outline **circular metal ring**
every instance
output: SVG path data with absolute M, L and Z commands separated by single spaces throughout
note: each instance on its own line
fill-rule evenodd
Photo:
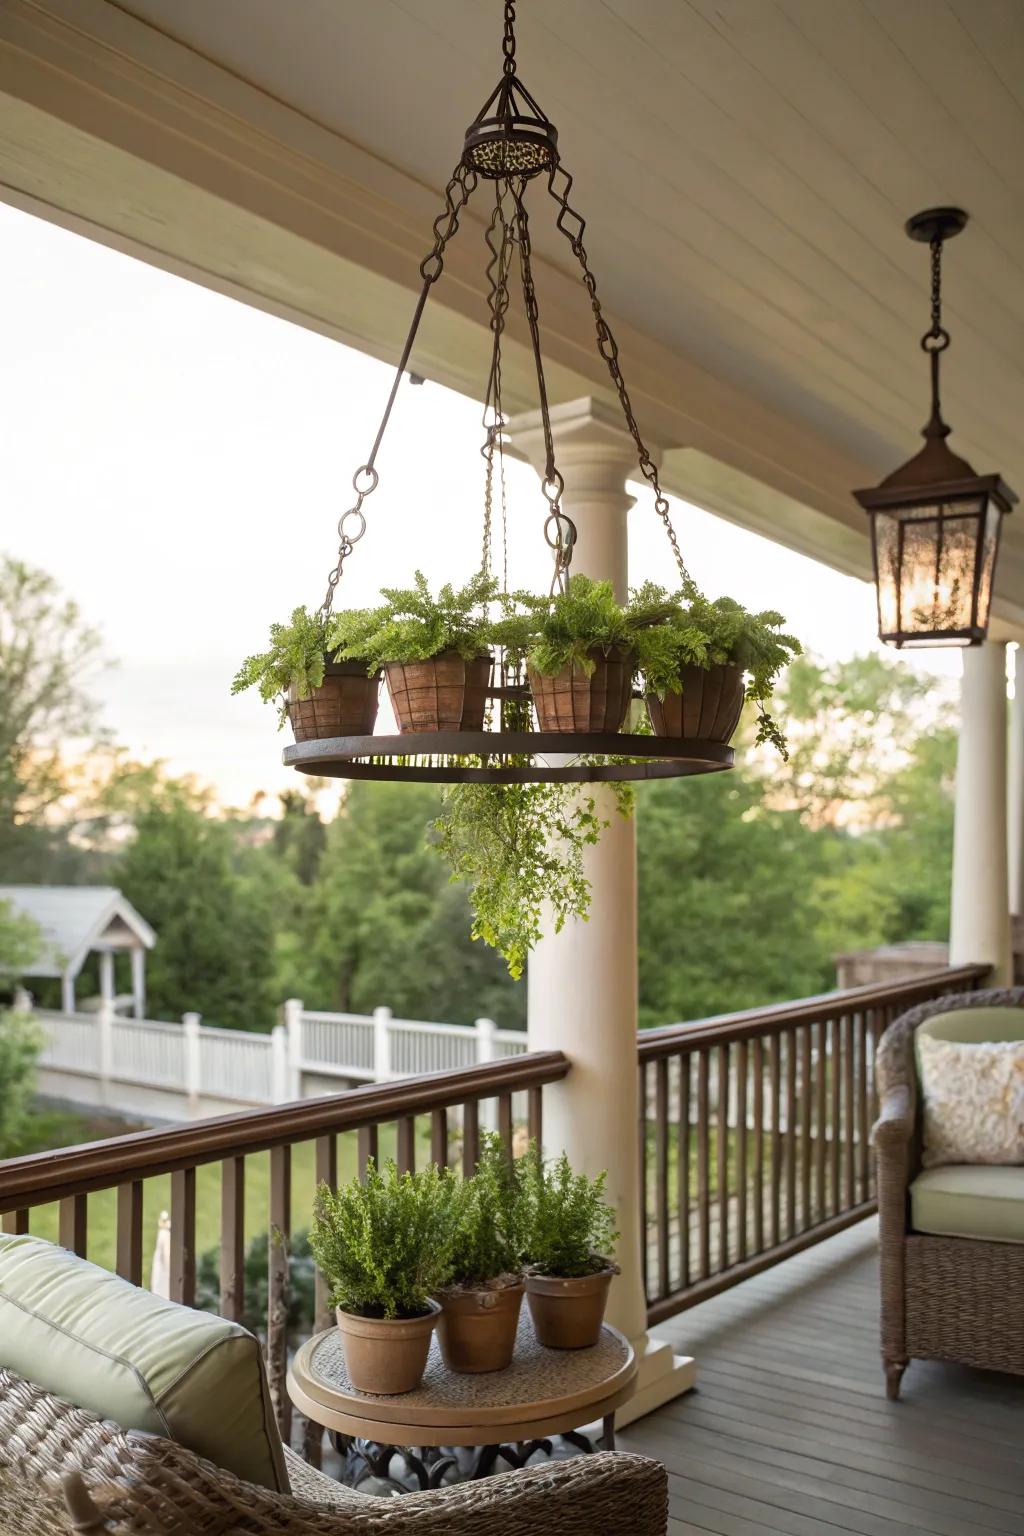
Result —
M 935 331 L 926 333 L 921 339 L 921 348 L 929 353 L 940 352 L 949 347 L 951 339 L 947 330 L 941 326 Z
M 379 482 L 379 474 L 373 466 L 363 465 L 355 473 L 352 480 L 353 488 L 361 498 L 368 495 L 375 490 Z M 368 477 L 369 483 L 365 487 L 359 484 L 360 477 L 364 475 Z
M 425 258 L 419 269 L 424 281 L 436 281 L 443 269 L 443 257 L 435 251 Z
M 348 510 L 341 517 L 338 524 L 338 533 L 340 538 L 351 546 L 363 536 L 366 530 L 366 521 L 365 516 L 359 508 L 355 507 Z M 348 532 L 350 519 L 356 519 L 357 532 Z
M 577 538 L 577 528 L 572 519 L 566 514 L 559 512 L 552 512 L 545 521 L 544 528 L 545 541 L 552 550 L 564 551 L 573 549 Z M 551 532 L 552 523 L 557 531 L 557 536 L 552 539 Z
M 545 477 L 541 483 L 542 493 L 552 506 L 556 506 L 564 490 L 564 480 L 557 470 L 552 478 Z
M 669 512 L 670 508 L 668 498 L 661 494 L 656 495 L 655 505 L 656 511 L 660 514 L 665 514 Z

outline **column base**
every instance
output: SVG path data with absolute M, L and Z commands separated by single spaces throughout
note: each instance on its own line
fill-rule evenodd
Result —
M 616 1412 L 616 1427 L 626 1427 L 696 1386 L 697 1362 L 691 1357 L 675 1354 L 671 1342 L 654 1334 L 645 1334 L 631 1341 L 639 1359 L 639 1370 L 635 1394 Z

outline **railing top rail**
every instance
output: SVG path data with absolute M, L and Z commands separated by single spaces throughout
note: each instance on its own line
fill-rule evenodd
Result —
M 258 1048 L 272 1046 L 272 1037 L 270 1031 L 244 1031 L 235 1029 L 210 1026 L 201 1024 L 200 1039 L 224 1040 Z
M 361 1025 L 371 1029 L 375 1021 L 372 1015 L 362 1015 L 316 1010 L 302 1009 L 301 1018 L 305 1021 L 320 1023 L 333 1023 Z
M 968 988 L 988 977 L 991 968 L 986 965 L 965 965 L 885 984 L 873 984 L 819 994 L 813 997 L 717 1016 L 707 1019 L 644 1030 L 639 1033 L 638 1046 L 641 1063 L 707 1045 L 752 1038 L 796 1025 L 833 1019 L 853 1012 L 895 1004 L 908 1007 L 935 996 L 938 988 L 945 990 L 961 985 Z
M 435 1023 L 397 1018 L 389 1018 L 389 1028 L 420 1034 L 424 1034 L 442 1038 L 462 1038 L 475 1040 L 478 1032 L 471 1026 Z
M 271 1108 L 239 1112 L 176 1127 L 141 1131 L 107 1140 L 0 1161 L 0 1213 L 46 1203 L 69 1196 L 280 1146 L 478 1099 L 539 1086 L 565 1078 L 571 1065 L 568 1058 L 559 1051 L 533 1053 L 479 1066 L 418 1076 Z

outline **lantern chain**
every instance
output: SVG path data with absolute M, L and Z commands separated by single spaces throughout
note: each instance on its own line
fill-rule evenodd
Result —
M 574 178 L 560 162 L 549 171 L 548 191 L 560 209 L 556 223 L 558 229 L 566 238 L 580 265 L 594 315 L 598 349 L 607 366 L 618 396 L 628 429 L 636 446 L 640 470 L 655 492 L 655 507 L 663 523 L 677 567 L 683 590 L 690 597 L 697 595 L 697 589 L 683 559 L 670 514 L 669 503 L 661 488 L 657 467 L 641 436 L 619 362 L 619 348 L 610 326 L 605 318 L 583 240 L 586 224 L 582 215 L 570 205 L 569 198 Z
M 512 75 L 516 74 L 515 0 L 505 0 L 504 11 L 504 30 L 502 44 L 504 59 L 504 75 Z
M 940 397 L 940 361 L 942 353 L 949 347 L 951 339 L 948 331 L 942 324 L 941 273 L 943 238 L 935 237 L 930 242 L 931 292 L 931 326 L 920 339 L 921 348 L 929 355 L 931 386 L 931 416 L 924 434 L 929 437 L 946 437 L 950 430 L 942 419 Z
M 445 189 L 445 206 L 433 223 L 434 245 L 419 267 L 423 283 L 378 430 L 367 460 L 355 473 L 352 483 L 358 499 L 342 514 L 337 527 L 339 543 L 336 565 L 330 573 L 321 612 L 325 619 L 332 609 L 335 591 L 346 560 L 366 530 L 366 519 L 362 509 L 364 501 L 377 487 L 379 478 L 375 463 L 409 359 L 430 290 L 443 271 L 445 251 L 448 243 L 458 230 L 460 216 L 477 184 L 476 172 L 460 161 Z
M 507 586 L 507 519 L 504 472 L 501 346 L 510 299 L 508 286 L 514 239 L 512 227 L 505 214 L 504 201 L 508 189 L 505 181 L 497 181 L 494 209 L 484 237 L 492 257 L 487 265 L 489 321 L 492 336 L 492 357 L 484 403 L 483 420 L 486 434 L 481 453 L 486 465 L 483 538 L 481 568 L 485 574 L 491 569 L 494 472 L 495 452 L 499 457 L 503 539 L 503 591 Z

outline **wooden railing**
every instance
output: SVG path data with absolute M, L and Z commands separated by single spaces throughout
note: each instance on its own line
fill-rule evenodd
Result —
M 874 1172 L 868 1136 L 875 1116 L 874 1049 L 886 1025 L 908 1008 L 928 999 L 977 988 L 989 973 L 985 966 L 967 966 L 889 985 L 863 987 L 766 1008 L 641 1032 L 639 1048 L 643 1257 L 649 1321 L 654 1322 L 681 1311 L 871 1214 L 875 1208 Z
M 91 1257 L 90 1197 L 106 1202 L 102 1215 L 109 1218 L 111 1200 L 116 1199 L 114 1269 L 134 1284 L 143 1283 L 144 1233 L 155 1225 L 149 1180 L 161 1181 L 158 1203 L 164 1203 L 168 1175 L 171 1228 L 170 1296 L 191 1305 L 196 1295 L 197 1195 L 211 1196 L 208 1180 L 220 1181 L 213 1193 L 219 1231 L 219 1310 L 226 1318 L 241 1319 L 244 1305 L 244 1265 L 247 1235 L 268 1232 L 267 1362 L 275 1408 L 284 1435 L 291 1434 L 291 1413 L 286 1391 L 289 1270 L 287 1248 L 295 1209 L 310 1212 L 315 1182 L 332 1184 L 364 1168 L 368 1158 L 393 1154 L 403 1171 L 429 1160 L 474 1169 L 478 1157 L 482 1106 L 511 1150 L 517 1126 L 514 1107 L 522 1106 L 521 1134 L 541 1139 L 543 1086 L 566 1077 L 570 1063 L 560 1051 L 528 1054 L 470 1068 L 355 1089 L 342 1094 L 138 1133 L 0 1162 L 0 1222 L 5 1232 L 22 1233 L 38 1228 L 79 1254 Z M 316 1275 L 316 1321 L 319 1329 L 330 1325 L 324 1281 Z M 247 1173 L 267 1191 L 262 1210 L 246 1209 Z M 319 1459 L 319 1432 L 314 1425 L 306 1437 L 307 1455 Z M 47 1230 L 56 1205 L 56 1231 Z

